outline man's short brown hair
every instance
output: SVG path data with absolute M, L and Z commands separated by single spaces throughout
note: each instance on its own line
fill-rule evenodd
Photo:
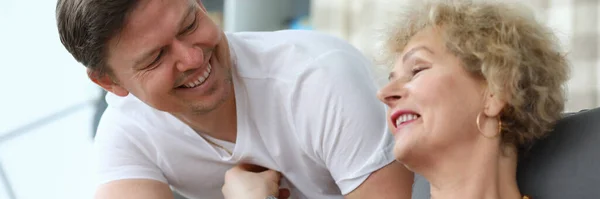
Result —
M 106 62 L 108 41 L 117 34 L 123 28 L 125 20 L 128 14 L 136 5 L 139 0 L 58 0 L 56 10 L 56 16 L 58 29 L 61 42 L 76 60 L 92 71 L 97 75 L 112 74 L 110 68 Z

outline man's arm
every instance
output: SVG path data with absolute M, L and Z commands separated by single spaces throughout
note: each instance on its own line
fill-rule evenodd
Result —
M 414 174 L 401 164 L 398 162 L 392 162 L 392 163 L 379 170 L 374 172 L 356 189 L 345 196 L 346 199 L 382 198 L 410 199 L 411 197 Z
M 167 181 L 159 167 L 155 164 L 151 157 L 158 157 L 156 149 L 153 145 L 139 143 L 151 143 L 150 137 L 146 135 L 145 131 L 138 126 L 136 121 L 131 120 L 127 115 L 124 115 L 117 109 L 109 107 L 105 112 L 100 122 L 94 144 L 96 171 L 95 175 L 98 179 L 98 185 L 94 198 L 99 199 L 173 199 L 173 194 Z
M 99 186 L 94 198 L 97 199 L 173 199 L 173 194 L 169 186 L 162 182 L 154 180 L 132 179 L 128 179 L 126 180 L 120 180 L 107 183 L 103 185 Z
M 376 97 L 377 88 L 369 73 L 370 62 L 359 53 L 348 49 L 335 50 L 316 58 L 310 66 L 313 70 L 308 70 L 296 90 L 296 100 L 292 110 L 296 116 L 296 127 L 310 135 L 307 145 L 314 154 L 315 159 L 322 161 L 323 165 L 327 167 L 342 193 L 349 199 L 364 198 L 379 198 L 410 199 L 412 190 L 413 174 L 400 164 L 395 161 L 392 153 L 394 141 L 386 126 L 386 115 L 385 106 Z

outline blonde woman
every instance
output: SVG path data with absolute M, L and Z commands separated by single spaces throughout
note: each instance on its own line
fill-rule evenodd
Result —
M 549 29 L 537 21 L 521 6 L 489 2 L 461 0 L 457 1 L 415 1 L 393 26 L 386 44 L 385 51 L 393 68 L 387 85 L 382 88 L 378 94 L 379 99 L 389 107 L 388 123 L 395 137 L 394 156 L 410 170 L 423 176 L 431 183 L 431 198 L 492 199 L 514 199 L 527 198 L 526 193 L 521 193 L 517 185 L 516 174 L 518 150 L 529 143 L 546 135 L 561 116 L 565 102 L 563 86 L 568 77 L 568 62 L 557 47 L 557 40 Z M 411 198 L 409 193 L 398 198 Z

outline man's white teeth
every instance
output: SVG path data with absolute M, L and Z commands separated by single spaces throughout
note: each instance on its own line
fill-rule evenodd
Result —
M 419 116 L 416 114 L 404 114 L 400 116 L 396 119 L 396 126 L 400 126 L 403 123 L 417 119 Z
M 202 75 L 200 75 L 198 79 L 192 82 L 185 84 L 185 87 L 189 88 L 193 88 L 198 86 L 205 82 L 205 80 L 209 77 L 212 68 L 210 64 L 208 64 L 207 68 Z

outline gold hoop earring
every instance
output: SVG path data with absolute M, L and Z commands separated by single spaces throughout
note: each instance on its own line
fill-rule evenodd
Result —
M 492 136 L 486 136 L 483 132 L 480 126 L 480 117 L 482 112 L 479 112 L 476 118 L 476 122 L 477 128 L 482 136 L 487 137 L 485 138 L 492 139 L 498 137 L 501 133 L 502 127 L 502 123 L 499 117 L 498 120 L 498 133 L 496 135 Z
M 476 121 L 477 129 L 479 130 L 480 134 L 484 135 L 483 134 L 483 131 L 481 130 L 480 123 L 480 116 L 482 112 L 480 112 L 477 114 Z M 484 136 L 485 138 L 485 135 Z
M 498 134 L 496 135 L 501 135 L 502 133 L 502 122 L 499 116 L 498 118 Z

